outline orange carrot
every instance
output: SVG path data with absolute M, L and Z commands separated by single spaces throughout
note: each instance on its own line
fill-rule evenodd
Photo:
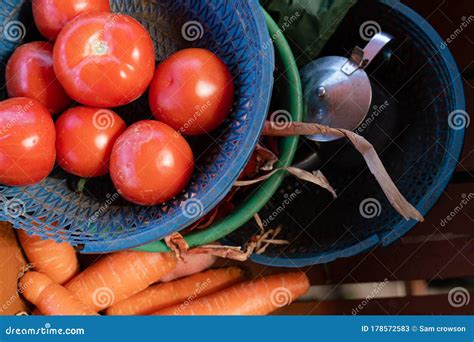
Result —
M 61 285 L 54 283 L 52 283 L 42 292 L 36 305 L 39 311 L 44 315 L 98 315 L 94 309 L 81 302 L 74 294 Z
M 182 258 L 177 261 L 177 264 L 174 270 L 159 280 L 162 282 L 167 282 L 171 281 L 197 273 L 201 272 L 208 269 L 213 265 L 216 260 L 216 257 L 209 254 L 184 254 Z
M 55 283 L 47 276 L 37 272 L 28 272 L 20 279 L 20 287 L 24 296 L 33 304 L 34 304 L 41 313 L 45 315 L 98 315 L 94 310 L 83 303 L 72 293 L 59 284 Z
M 52 279 L 45 275 L 41 273 L 35 272 L 26 272 L 20 280 L 18 286 L 19 286 L 19 290 L 28 301 L 34 304 L 37 302 L 40 295 L 43 290 L 52 283 L 53 283 Z
M 294 272 L 264 277 L 257 280 L 241 283 L 207 296 L 192 301 L 187 305 L 177 305 L 157 311 L 154 315 L 264 315 L 272 312 L 279 308 L 289 304 L 308 291 L 309 286 L 309 282 L 305 274 L 301 272 Z
M 144 252 L 124 251 L 106 255 L 97 262 L 78 275 L 64 286 L 76 295 L 81 301 L 99 311 L 111 306 L 145 289 L 150 285 L 156 282 L 176 266 L 176 259 L 173 253 L 152 253 Z
M 72 279 L 75 275 L 79 273 L 79 265 L 74 248 L 67 243 L 66 242 L 60 243 L 50 240 L 42 240 L 40 237 L 28 234 L 22 230 L 18 230 L 18 236 L 24 251 L 30 263 L 34 265 L 35 270 L 44 274 L 51 278 L 55 282 L 59 284 L 63 284 Z
M 217 270 L 210 270 L 171 282 L 167 283 L 160 283 L 152 286 L 114 305 L 106 310 L 106 315 L 147 315 L 164 308 L 199 298 L 226 288 L 238 282 L 243 278 L 243 271 L 235 266 Z

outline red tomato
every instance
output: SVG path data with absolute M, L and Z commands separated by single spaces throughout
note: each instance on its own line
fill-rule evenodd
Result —
M 79 14 L 102 11 L 110 12 L 109 0 L 33 0 L 32 2 L 33 14 L 36 25 L 41 34 L 49 40 L 54 41 L 62 29 L 68 22 Z
M 155 61 L 153 43 L 149 34 L 144 27 L 134 19 L 126 15 L 105 13 L 92 13 L 78 16 L 69 22 L 61 32 L 56 42 L 54 50 L 54 69 L 59 80 L 69 95 L 78 102 L 92 107 L 114 107 L 128 104 L 142 95 L 146 90 L 153 76 Z
M 215 129 L 223 122 L 230 112 L 233 101 L 234 91 L 232 76 L 227 67 L 218 57 L 208 50 L 192 48 L 179 51 L 168 58 L 157 67 L 150 89 L 149 98 L 150 106 L 156 119 L 165 123 L 187 135 L 195 135 L 209 132 Z
M 136 204 L 149 206 L 162 203 L 172 198 L 185 188 L 192 174 L 194 167 L 194 160 L 192 151 L 186 140 L 177 132 L 165 124 L 152 120 L 144 120 L 131 125 L 119 138 L 114 145 L 110 162 L 110 171 L 112 179 L 119 193 L 127 200 Z
M 55 160 L 55 130 L 53 121 L 51 115 L 44 106 L 36 100 L 27 98 L 13 98 L 0 102 L 0 184 L 11 186 L 24 186 L 38 183 L 48 176 L 54 166 Z
M 12 55 L 7 64 L 6 71 L 6 86 L 9 97 L 26 97 L 35 99 L 44 104 L 49 111 L 53 113 L 62 112 L 70 106 L 72 101 L 56 78 L 53 66 L 53 45 L 46 42 L 33 42 L 19 46 Z
M 57 137 L 56 141 L 57 161 L 60 166 L 66 171 L 75 175 L 88 178 L 101 176 L 109 173 L 109 161 L 113 146 L 118 137 L 125 131 L 126 125 L 119 115 L 110 110 L 86 107 L 76 107 L 67 111 L 60 116 L 56 122 L 56 129 Z

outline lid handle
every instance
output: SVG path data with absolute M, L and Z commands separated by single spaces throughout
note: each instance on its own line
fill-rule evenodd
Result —
M 365 69 L 369 65 L 379 52 L 383 49 L 385 45 L 393 39 L 393 37 L 386 33 L 382 32 L 375 34 L 365 47 L 364 50 L 357 46 L 352 50 L 351 56 L 348 62 L 344 64 L 341 70 L 346 74 L 350 75 L 358 69 L 360 68 Z

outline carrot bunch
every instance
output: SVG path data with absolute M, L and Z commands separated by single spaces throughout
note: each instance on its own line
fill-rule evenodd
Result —
M 244 281 L 244 274 L 240 268 L 230 267 L 219 269 L 210 269 L 216 258 L 208 255 L 185 255 L 184 259 L 176 260 L 175 254 L 125 251 L 106 255 L 80 273 L 76 256 L 72 247 L 66 244 L 43 240 L 19 232 L 19 237 L 26 255 L 35 268 L 34 272 L 27 272 L 20 280 L 19 286 L 24 297 L 36 306 L 36 311 L 46 315 L 96 315 L 100 312 L 111 315 L 264 315 L 292 302 L 307 291 L 309 286 L 305 273 L 297 272 L 274 275 L 250 281 Z

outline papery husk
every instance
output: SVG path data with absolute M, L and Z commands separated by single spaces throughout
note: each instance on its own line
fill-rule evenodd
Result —
M 273 244 L 280 245 L 285 245 L 289 243 L 288 241 L 275 238 L 279 235 L 282 229 L 280 226 L 275 229 L 271 229 L 265 231 L 261 220 L 257 213 L 254 217 L 260 230 L 260 233 L 252 237 L 248 243 L 244 247 L 238 246 L 226 246 L 217 244 L 197 246 L 199 247 L 190 248 L 183 236 L 179 233 L 175 233 L 164 239 L 169 248 L 175 253 L 178 258 L 182 258 L 185 254 L 207 254 L 222 258 L 230 259 L 238 261 L 246 261 L 253 253 L 260 254 L 264 253 L 269 246 Z
M 173 233 L 172 235 L 165 237 L 164 241 L 168 248 L 176 255 L 177 259 L 179 259 L 183 260 L 183 254 L 185 254 L 189 249 L 189 245 L 184 238 L 180 233 Z
M 276 136 L 282 137 L 286 136 L 303 135 L 313 135 L 318 134 L 344 138 L 348 139 L 364 158 L 369 169 L 375 177 L 392 206 L 397 212 L 407 220 L 412 219 L 422 222 L 424 219 L 420 212 L 408 202 L 400 192 L 387 172 L 373 146 L 363 137 L 351 131 L 329 127 L 313 123 L 289 122 L 285 126 L 269 121 L 264 124 L 263 135 Z
M 278 157 L 273 151 L 266 147 L 258 143 L 255 148 L 250 159 L 238 179 L 241 180 L 246 180 L 251 179 L 257 176 L 262 171 L 266 172 L 274 170 L 274 166 L 278 161 Z
M 249 186 L 266 180 L 272 176 L 276 173 L 280 171 L 286 171 L 300 179 L 310 182 L 319 186 L 329 191 L 335 199 L 337 197 L 336 193 L 325 176 L 324 176 L 322 172 L 318 170 L 310 172 L 298 168 L 292 167 L 284 167 L 273 170 L 273 171 L 254 179 L 242 181 L 235 181 L 234 186 L 240 187 L 245 186 Z
M 257 171 L 270 171 L 274 169 L 274 165 L 278 162 L 278 158 L 275 153 L 269 149 L 261 145 L 262 144 L 257 144 L 255 151 L 257 164 Z

